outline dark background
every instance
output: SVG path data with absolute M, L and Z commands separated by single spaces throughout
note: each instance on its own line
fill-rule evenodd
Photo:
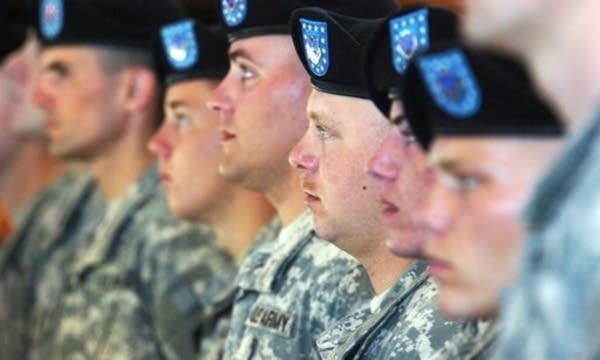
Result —
M 191 16 L 198 18 L 207 24 L 212 24 L 217 22 L 218 18 L 213 0 L 179 0 L 187 10 Z M 0 18 L 6 22 L 13 22 L 22 23 L 26 21 L 25 9 L 28 7 L 28 0 L 0 0 Z M 419 3 L 434 5 L 448 6 L 456 10 L 460 10 L 460 0 L 396 0 L 399 4 L 403 5 Z M 365 4 L 368 4 L 368 0 L 365 0 Z

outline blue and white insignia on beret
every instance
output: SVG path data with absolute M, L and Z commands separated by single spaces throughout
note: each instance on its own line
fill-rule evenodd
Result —
M 63 27 L 64 21 L 64 8 L 62 0 L 43 0 L 40 4 L 39 13 L 40 29 L 43 37 L 50 40 L 56 38 L 60 33 Z
M 198 60 L 199 48 L 194 29 L 194 24 L 192 20 L 183 21 L 168 25 L 161 29 L 161 34 L 163 46 L 169 63 L 177 70 L 181 70 L 189 68 L 195 65 Z
M 221 4 L 222 14 L 226 24 L 231 27 L 236 26 L 243 22 L 246 16 L 248 8 L 247 0 L 221 0 Z
M 326 74 L 329 68 L 329 52 L 328 35 L 327 22 L 314 21 L 301 18 L 300 21 L 302 29 L 302 35 L 307 62 L 312 73 L 317 76 L 322 76 Z
M 437 105 L 453 117 L 464 118 L 471 116 L 479 110 L 482 100 L 481 92 L 470 66 L 463 52 L 455 49 L 440 53 L 424 56 L 418 59 L 417 63 L 425 82 L 427 88 Z
M 428 49 L 429 45 L 428 10 L 422 9 L 417 11 L 397 17 L 389 21 L 390 40 L 392 59 L 396 72 L 400 74 L 404 73 L 412 57 L 416 54 L 424 51 Z

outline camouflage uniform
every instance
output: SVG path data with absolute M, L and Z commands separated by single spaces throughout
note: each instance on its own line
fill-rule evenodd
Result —
M 210 313 L 214 314 L 215 320 L 207 322 L 214 326 L 204 330 L 203 335 L 204 344 L 200 344 L 200 352 L 198 358 L 200 360 L 216 360 L 222 358 L 225 341 L 230 327 L 231 313 L 237 288 L 233 282 L 223 290 L 221 295 L 217 296 Z M 242 257 L 242 259 L 250 254 L 260 247 L 268 243 L 275 241 L 281 229 L 281 223 L 278 217 L 274 217 L 260 232 L 252 242 L 246 256 Z
M 390 289 L 357 309 L 323 333 L 317 342 L 321 358 L 326 359 L 428 359 L 450 339 L 460 331 L 462 323 L 445 320 L 437 309 L 437 287 L 427 274 L 425 261 L 414 261 L 411 266 Z
M 318 335 L 335 321 L 351 311 L 353 307 L 370 299 L 374 294 L 366 271 L 357 261 L 334 246 L 316 237 L 312 228 L 312 218 L 309 212 L 305 212 L 280 233 L 277 240 L 258 249 L 248 256 L 242 266 L 236 282 L 238 289 L 234 305 L 230 329 L 225 348 L 225 359 L 309 359 L 318 358 L 315 341 Z
M 430 359 L 433 360 L 459 359 L 464 360 L 481 360 L 490 359 L 493 353 L 498 331 L 497 325 L 493 322 L 489 321 L 471 321 L 464 324 L 463 328 L 453 338 L 446 342 L 444 348 L 434 354 Z
M 35 298 L 33 291 L 37 278 L 44 273 L 52 255 L 63 246 L 89 235 L 97 223 L 104 208 L 104 204 L 89 173 L 72 171 L 64 174 L 37 198 L 24 212 L 22 220 L 0 257 L 0 359 L 25 358 L 29 333 L 28 323 Z
M 600 111 L 595 118 L 575 140 L 540 185 L 526 213 L 526 218 L 529 228 L 529 237 L 525 246 L 525 256 L 518 282 L 506 295 L 501 317 L 501 329 L 497 359 L 600 359 L 600 243 L 599 239 L 600 227 Z
M 64 359 L 132 359 L 194 358 L 197 341 L 195 337 L 197 330 L 211 325 L 203 324 L 215 294 L 234 280 L 235 270 L 232 260 L 228 254 L 214 245 L 213 236 L 207 229 L 175 220 L 168 209 L 156 170 L 152 168 L 133 185 L 122 199 L 110 205 L 89 246 L 79 253 L 70 274 L 70 281 L 54 316 L 55 321 L 46 323 L 38 344 L 34 344 L 32 359 Z

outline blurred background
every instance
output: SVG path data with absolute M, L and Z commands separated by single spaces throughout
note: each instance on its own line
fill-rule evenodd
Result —
M 218 21 L 217 15 L 212 0 L 179 0 L 187 9 L 189 13 L 195 17 L 199 18 L 209 25 Z M 0 0 L 0 18 L 8 21 L 21 23 L 26 20 L 25 13 L 27 6 L 28 0 Z M 449 7 L 460 12 L 460 0 L 396 0 L 400 5 L 421 4 L 436 5 Z M 365 0 L 366 7 L 369 0 Z

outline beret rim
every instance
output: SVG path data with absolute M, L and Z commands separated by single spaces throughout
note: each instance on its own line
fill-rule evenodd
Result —
M 274 25 L 272 26 L 265 26 L 245 28 L 237 30 L 232 31 L 228 31 L 227 37 L 230 43 L 240 40 L 253 37 L 272 35 L 290 35 L 291 33 L 290 29 L 288 25 Z
M 175 73 L 167 75 L 164 80 L 164 85 L 169 86 L 174 85 L 181 82 L 197 80 L 206 79 L 211 79 L 218 80 L 226 76 L 228 70 L 227 67 L 224 67 L 220 69 L 206 69 L 198 71 L 193 71 L 182 73 Z
M 337 83 L 322 81 L 315 79 L 311 79 L 311 83 L 316 90 L 323 92 L 342 96 L 360 98 L 364 99 L 371 100 L 368 93 L 364 89 L 357 86 L 342 85 Z

